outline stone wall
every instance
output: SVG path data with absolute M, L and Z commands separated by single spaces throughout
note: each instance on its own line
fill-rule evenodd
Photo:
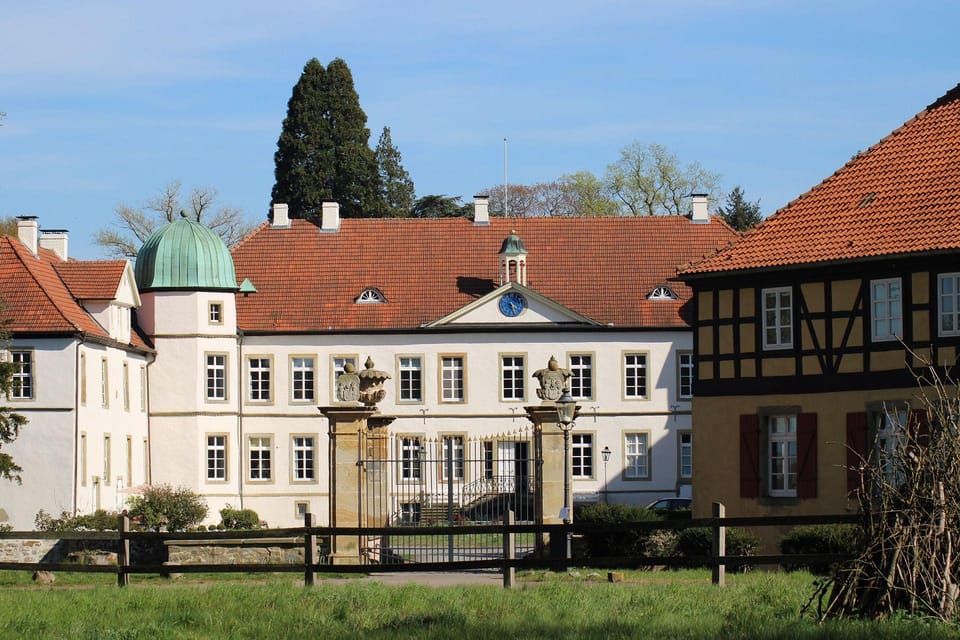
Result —
M 21 563 L 58 563 L 65 562 L 69 554 L 82 551 L 100 550 L 115 551 L 118 542 L 114 540 L 97 540 L 93 539 L 73 540 L 54 539 L 0 539 L 0 562 Z
M 167 561 L 171 564 L 304 564 L 303 538 L 258 538 L 253 539 L 203 540 L 169 540 L 164 543 L 167 548 Z M 319 558 L 319 548 L 314 554 L 314 558 Z

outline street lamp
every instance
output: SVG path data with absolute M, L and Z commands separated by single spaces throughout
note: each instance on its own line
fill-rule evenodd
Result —
M 562 430 L 564 437 L 564 503 L 562 516 L 564 524 L 568 524 L 572 521 L 571 514 L 570 487 L 571 482 L 570 477 L 569 455 L 570 439 L 570 432 L 575 426 L 574 420 L 577 408 L 576 402 L 570 395 L 568 389 L 563 389 L 561 396 L 556 401 L 556 407 L 558 419 L 558 427 Z
M 604 485 L 603 490 L 604 500 L 604 504 L 608 504 L 608 499 L 607 490 L 608 484 L 607 463 L 608 463 L 612 453 L 608 446 L 605 446 L 601 452 L 604 465 Z

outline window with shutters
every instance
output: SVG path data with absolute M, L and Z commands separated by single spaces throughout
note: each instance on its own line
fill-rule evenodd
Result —
M 868 404 L 865 411 L 848 413 L 846 417 L 847 481 L 847 492 L 852 495 L 859 491 L 863 483 L 862 470 L 868 465 L 881 465 L 884 476 L 888 481 L 894 478 L 898 451 L 912 440 L 922 446 L 927 442 L 929 428 L 925 410 L 910 410 L 907 401 L 888 402 Z
M 817 493 L 817 414 L 803 413 L 796 408 L 763 408 L 756 414 L 748 414 L 740 416 L 740 496 L 746 498 L 815 498 Z

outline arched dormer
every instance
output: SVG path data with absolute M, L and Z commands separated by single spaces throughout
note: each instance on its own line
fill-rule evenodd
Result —
M 499 252 L 500 260 L 500 285 L 513 281 L 526 287 L 526 256 L 527 252 L 521 240 L 514 229 L 511 233 L 503 242 Z
M 381 303 L 385 303 L 386 299 L 382 292 L 376 288 L 370 287 L 363 290 L 354 300 L 354 302 L 360 304 Z

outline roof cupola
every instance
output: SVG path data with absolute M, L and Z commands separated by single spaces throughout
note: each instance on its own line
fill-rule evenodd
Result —
M 503 242 L 499 252 L 500 260 L 500 285 L 513 281 L 526 287 L 526 258 L 527 252 L 522 241 L 514 229 Z
M 153 234 L 140 249 L 136 258 L 135 275 L 140 292 L 155 290 L 225 290 L 234 291 L 238 289 L 233 261 L 229 250 L 221 238 L 213 231 L 199 222 L 188 218 L 185 212 L 181 212 L 181 218 Z

